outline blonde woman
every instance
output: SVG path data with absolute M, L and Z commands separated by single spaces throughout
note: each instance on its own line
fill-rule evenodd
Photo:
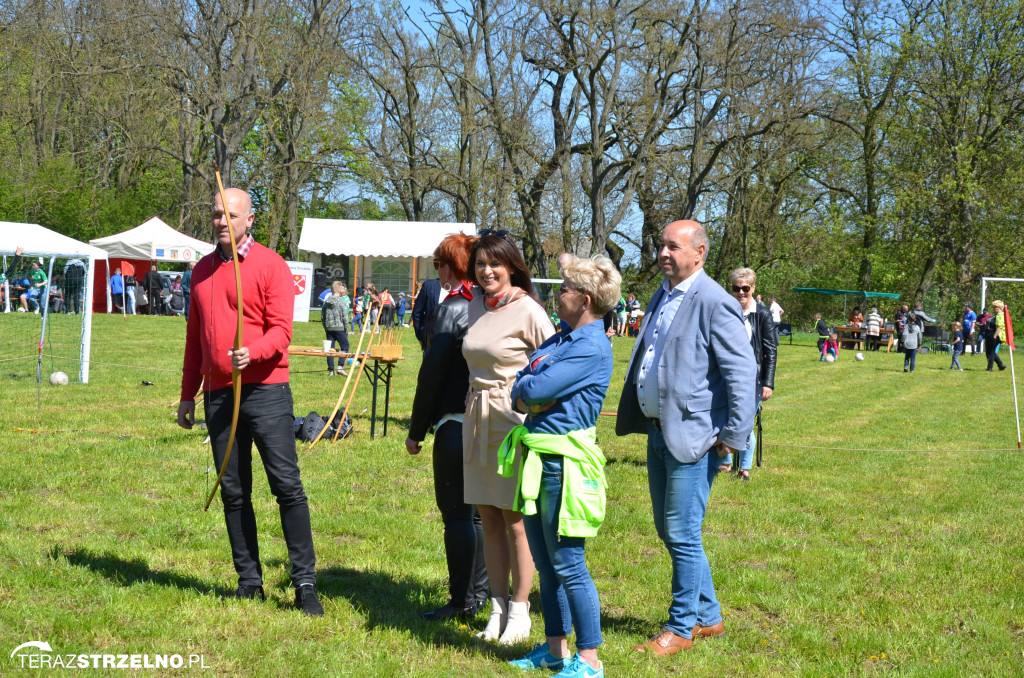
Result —
M 561 334 L 551 337 L 531 356 L 530 364 L 519 373 L 511 395 L 519 411 L 528 413 L 525 425 L 512 430 L 502 450 L 501 465 L 512 466 L 511 459 L 522 449 L 523 478 L 520 495 L 530 547 L 539 576 L 546 640 L 512 665 L 520 669 L 562 669 L 554 678 L 603 676 L 603 666 L 597 655 L 602 642 L 599 595 L 585 563 L 585 539 L 596 536 L 605 515 L 605 457 L 596 444 L 596 422 L 607 392 L 613 368 L 612 348 L 606 337 L 602 319 L 620 297 L 621 276 L 606 256 L 583 259 L 570 256 L 561 268 L 563 282 L 558 293 L 557 314 L 564 325 Z M 577 653 L 569 655 L 568 634 L 575 628 Z
M 529 357 L 554 331 L 543 309 L 534 296 L 530 273 L 518 251 L 503 231 L 492 232 L 488 229 L 482 232 L 471 253 L 469 272 L 479 287 L 469 307 L 468 330 L 463 343 L 463 354 L 469 369 L 470 382 L 463 432 L 465 503 L 477 505 L 484 528 L 484 558 L 491 589 L 491 617 L 479 637 L 511 645 L 527 638 L 531 629 L 528 600 L 534 569 L 521 513 L 512 509 L 519 476 L 502 477 L 497 474 L 497 453 L 506 434 L 514 427 L 522 424 L 525 416 L 513 409 L 510 392 L 517 373 L 527 366 Z M 508 583 L 511 574 L 512 592 L 509 598 Z

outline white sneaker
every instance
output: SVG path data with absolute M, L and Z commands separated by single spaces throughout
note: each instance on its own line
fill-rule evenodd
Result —
M 336 371 L 337 375 L 343 376 L 347 376 L 347 372 L 346 371 L 339 367 Z
M 498 640 L 505 629 L 508 618 L 507 603 L 506 599 L 495 597 L 491 599 L 492 608 L 491 615 L 485 629 L 481 632 L 476 634 L 476 637 L 487 641 Z
M 18 306 L 17 311 L 23 313 L 27 311 L 23 308 Z
M 34 314 L 37 314 L 37 316 L 40 312 L 38 307 L 34 310 Z
M 532 624 L 529 614 L 529 601 L 519 602 L 510 601 L 508 605 L 508 616 L 506 625 L 498 642 L 503 645 L 512 645 L 529 638 Z

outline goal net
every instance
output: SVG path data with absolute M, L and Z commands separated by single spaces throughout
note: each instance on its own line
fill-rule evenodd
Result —
M 3 311 L 0 315 L 0 379 L 15 379 L 48 380 L 54 372 L 64 372 L 70 381 L 88 382 L 92 298 L 90 260 L 76 257 L 48 256 L 30 256 L 16 257 L 13 252 L 3 252 L 0 273 L 4 278 L 0 284 Z

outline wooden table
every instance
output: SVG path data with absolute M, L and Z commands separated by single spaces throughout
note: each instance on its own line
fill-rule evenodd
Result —
M 867 343 L 868 336 L 866 328 L 853 326 L 836 326 L 834 329 L 836 333 L 841 347 L 847 348 L 846 344 L 850 345 L 849 347 L 858 350 L 862 350 L 862 344 Z M 886 353 L 890 352 L 894 342 L 894 330 L 884 328 L 879 330 L 879 341 L 887 346 Z
M 385 388 L 385 399 L 382 437 L 386 437 L 389 411 L 391 386 L 394 366 L 401 358 L 376 358 L 368 356 L 363 366 L 366 375 L 372 386 L 371 417 L 371 438 L 375 437 L 375 429 L 377 408 L 378 390 L 379 385 L 383 381 Z M 288 350 L 289 356 L 330 357 L 338 359 L 338 365 L 343 367 L 348 358 L 353 358 L 355 366 L 363 354 L 348 353 L 335 350 L 324 351 L 322 347 L 301 346 L 291 345 Z

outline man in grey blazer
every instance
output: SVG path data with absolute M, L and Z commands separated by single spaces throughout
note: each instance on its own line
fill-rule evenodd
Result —
M 724 626 L 702 540 L 702 526 L 710 489 L 722 458 L 735 451 L 744 449 L 754 421 L 756 369 L 739 302 L 702 271 L 710 241 L 702 225 L 688 220 L 670 223 L 662 232 L 658 256 L 664 279 L 647 308 L 630 363 L 618 410 L 616 434 L 644 433 L 648 434 L 647 465 L 655 526 L 672 560 L 672 598 L 668 621 L 661 632 L 635 650 L 665 655 L 692 648 L 693 639 L 724 634 Z

